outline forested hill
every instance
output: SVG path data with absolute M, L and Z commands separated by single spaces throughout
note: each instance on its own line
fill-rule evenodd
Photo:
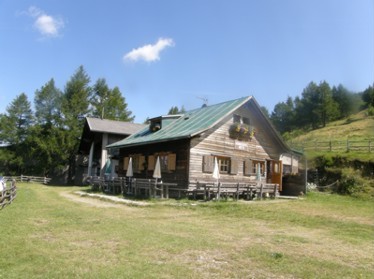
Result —
M 368 109 L 368 115 L 374 115 L 374 86 L 369 86 L 364 92 L 351 92 L 341 85 L 332 87 L 325 81 L 318 84 L 311 81 L 302 92 L 301 96 L 297 96 L 293 100 L 290 96 L 286 101 L 276 104 L 270 116 L 271 121 L 277 129 L 286 139 L 290 139 L 301 133 L 305 133 L 306 131 L 315 130 L 326 126 L 330 123 L 337 120 L 343 120 L 364 109 Z

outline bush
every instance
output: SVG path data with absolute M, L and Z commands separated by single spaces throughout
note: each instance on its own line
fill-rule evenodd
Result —
M 367 111 L 367 115 L 370 116 L 374 116 L 374 106 L 370 105 L 369 106 Z
M 342 170 L 340 184 L 338 188 L 338 192 L 342 194 L 346 194 L 350 195 L 354 197 L 367 198 L 374 198 L 374 186 L 372 181 L 365 178 L 361 176 L 361 172 L 358 170 L 354 170 L 351 168 L 344 168 Z

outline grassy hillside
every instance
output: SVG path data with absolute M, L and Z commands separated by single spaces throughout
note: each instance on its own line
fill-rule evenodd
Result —
M 374 155 L 374 117 L 370 116 L 367 116 L 367 109 L 345 119 L 329 123 L 326 127 L 308 132 L 297 136 L 288 141 L 289 145 L 297 149 L 304 149 L 307 156 L 311 158 L 328 153 L 331 155 L 337 155 L 352 159 L 366 161 L 373 161 Z M 369 144 L 371 144 L 371 153 L 369 153 Z
M 336 190 L 338 193 L 347 194 L 357 197 L 366 198 L 374 198 L 374 117 L 367 115 L 367 111 L 361 111 L 361 112 L 342 120 L 329 123 L 326 127 L 308 132 L 297 136 L 288 142 L 291 147 L 303 151 L 308 161 L 308 166 L 309 170 L 318 169 L 318 177 L 317 181 L 312 181 L 320 186 L 324 186 L 339 181 L 339 186 Z

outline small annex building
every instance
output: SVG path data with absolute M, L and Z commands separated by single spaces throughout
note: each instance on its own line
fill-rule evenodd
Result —
M 129 122 L 87 117 L 86 116 L 79 148 L 79 154 L 81 156 L 78 173 L 78 184 L 81 184 L 88 177 L 95 176 L 99 176 L 103 177 L 106 174 L 112 177 L 117 176 L 118 166 L 118 153 L 108 154 L 106 147 L 107 145 L 121 140 L 145 128 L 147 125 Z
M 141 130 L 122 140 L 108 145 L 109 152 L 118 154 L 119 161 L 118 176 L 125 176 L 130 156 L 132 159 L 134 178 L 152 178 L 157 156 L 161 160 L 162 182 L 176 183 L 180 189 L 187 189 L 189 183 L 203 181 L 215 181 L 212 177 L 214 162 L 214 158 L 218 159 L 221 183 L 244 183 L 255 179 L 259 169 L 263 178 L 269 183 L 278 183 L 282 191 L 282 176 L 285 169 L 290 173 L 298 173 L 299 155 L 292 152 L 279 135 L 261 109 L 254 97 L 250 96 L 189 111 L 183 114 L 162 116 L 150 119 L 149 125 Z

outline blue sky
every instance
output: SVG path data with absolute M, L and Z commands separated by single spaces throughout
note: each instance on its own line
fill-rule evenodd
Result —
M 61 91 L 79 66 L 83 65 L 93 84 L 99 78 L 105 78 L 110 88 L 118 85 L 138 123 L 148 118 L 166 114 L 172 106 L 184 107 L 188 110 L 200 107 L 206 98 L 209 105 L 249 95 L 253 95 L 261 105 L 272 111 L 275 104 L 286 100 L 287 96 L 298 97 L 310 81 L 320 82 L 326 80 L 331 86 L 341 84 L 355 92 L 362 91 L 374 83 L 374 0 L 368 0 L 157 0 L 91 0 L 74 1 L 70 0 L 41 0 L 29 1 L 0 0 L 0 113 L 4 113 L 7 107 L 16 96 L 24 91 L 33 103 L 34 93 L 53 77 Z

